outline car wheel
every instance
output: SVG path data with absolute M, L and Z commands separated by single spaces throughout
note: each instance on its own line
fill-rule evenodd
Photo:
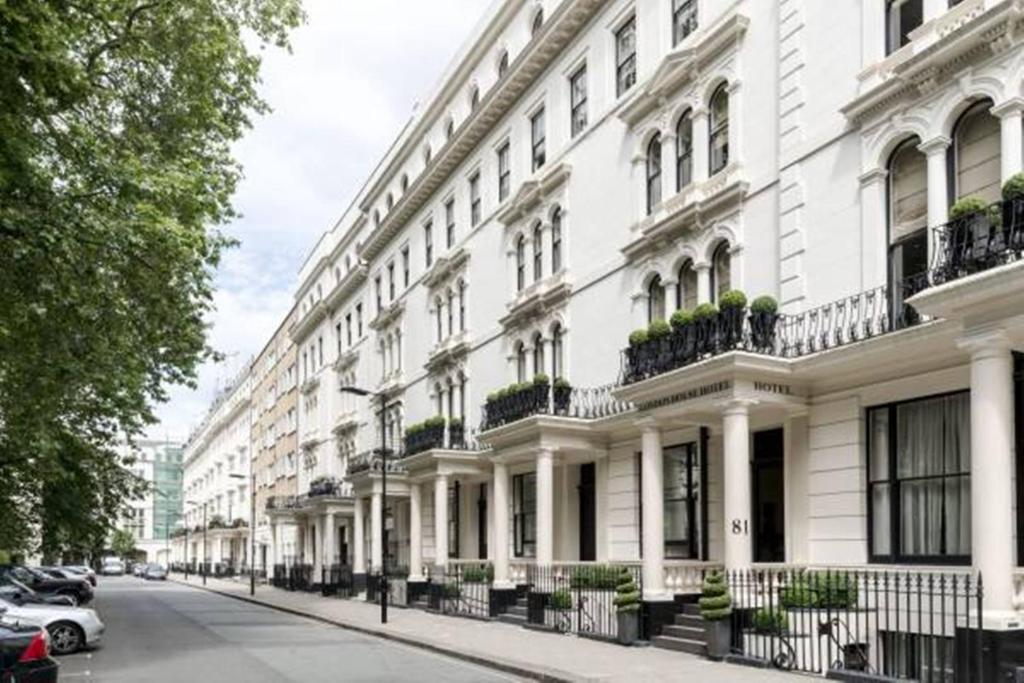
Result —
M 54 654 L 61 655 L 70 654 L 76 652 L 84 646 L 85 640 L 84 634 L 81 628 L 72 622 L 63 621 L 51 624 L 47 628 L 51 638 L 51 648 Z

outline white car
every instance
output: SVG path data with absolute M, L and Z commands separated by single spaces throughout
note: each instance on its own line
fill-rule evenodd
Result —
M 89 608 L 26 604 L 20 606 L 0 598 L 0 614 L 5 620 L 37 625 L 45 628 L 50 635 L 52 653 L 60 655 L 69 654 L 98 643 L 104 633 L 105 627 L 95 610 Z
M 103 560 L 101 572 L 104 576 L 123 576 L 125 572 L 125 566 L 124 562 L 117 558 L 107 558 Z

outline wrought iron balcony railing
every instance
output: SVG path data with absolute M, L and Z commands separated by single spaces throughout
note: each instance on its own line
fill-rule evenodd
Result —
M 973 274 L 1024 259 L 1024 198 L 995 203 L 982 210 L 956 218 L 934 229 L 935 249 L 932 268 L 928 280 L 927 285 L 941 285 Z
M 369 451 L 366 451 L 355 456 L 349 461 L 348 470 L 349 475 L 359 474 L 365 472 L 382 472 L 382 460 L 380 448 Z M 387 449 L 386 456 L 388 473 L 404 473 L 404 467 L 398 462 L 404 455 L 391 449 Z
M 535 384 L 488 400 L 483 409 L 482 432 L 530 417 L 540 415 L 558 416 L 589 420 L 613 416 L 632 410 L 632 404 L 617 399 L 611 394 L 616 385 L 611 384 L 594 388 L 588 388 L 541 384 Z

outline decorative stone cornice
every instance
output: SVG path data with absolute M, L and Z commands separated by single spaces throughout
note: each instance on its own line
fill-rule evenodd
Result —
M 398 299 L 381 310 L 374 319 L 367 324 L 373 331 L 379 331 L 385 328 L 394 322 L 401 316 L 405 309 L 405 303 L 404 299 Z
M 359 263 L 346 273 L 329 293 L 324 300 L 327 306 L 333 310 L 344 304 L 346 301 L 358 288 L 366 280 L 368 273 L 368 266 L 364 263 Z
M 449 337 L 434 347 L 430 352 L 424 366 L 427 371 L 433 373 L 456 365 L 468 355 L 470 348 L 469 334 L 463 331 Z
M 526 181 L 521 184 L 517 192 L 507 203 L 506 207 L 497 214 L 498 221 L 508 227 L 532 212 L 549 196 L 560 188 L 570 178 L 572 169 L 570 164 L 562 162 L 544 171 L 534 178 Z
M 428 289 L 433 289 L 444 285 L 452 277 L 468 262 L 470 255 L 468 248 L 464 246 L 460 246 L 449 253 L 437 259 L 423 278 L 423 282 Z
M 504 329 L 511 330 L 521 327 L 526 323 L 566 304 L 572 294 L 572 285 L 564 270 L 556 274 L 543 279 L 531 285 L 518 294 L 514 301 L 508 304 L 508 313 L 498 321 Z
M 306 313 L 306 314 L 297 320 L 295 326 L 290 330 L 289 334 L 292 341 L 296 344 L 300 344 L 316 327 L 320 322 L 326 318 L 329 312 L 328 308 L 323 300 L 318 300 Z

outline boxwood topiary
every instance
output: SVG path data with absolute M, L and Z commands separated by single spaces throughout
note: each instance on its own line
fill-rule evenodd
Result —
M 756 313 L 776 314 L 778 310 L 778 304 L 774 297 L 767 295 L 763 295 L 754 299 L 750 307 L 751 312 Z
M 665 321 L 661 319 L 656 319 L 650 323 L 647 331 L 649 339 L 659 339 L 669 335 L 671 331 L 669 324 Z
M 1024 173 L 1017 173 L 1007 180 L 1002 187 L 1002 200 L 1009 201 L 1024 198 Z
M 712 318 L 718 314 L 718 309 L 714 304 L 708 303 L 703 303 L 696 307 L 693 312 L 693 317 L 695 321 L 700 321 Z
M 563 377 L 557 377 L 554 382 L 554 387 L 560 389 L 571 389 L 571 384 L 568 380 Z
M 630 346 L 638 346 L 644 343 L 648 340 L 648 331 L 645 329 L 636 329 L 629 336 L 629 342 Z
M 728 618 L 732 611 L 732 602 L 725 576 L 719 571 L 712 571 L 705 578 L 702 588 L 702 596 L 699 600 L 700 615 L 707 621 L 716 621 Z
M 556 590 L 551 595 L 548 606 L 557 610 L 567 610 L 572 609 L 572 597 L 569 591 L 565 590 Z
M 747 303 L 747 297 L 742 291 L 736 290 L 729 290 L 720 296 L 719 306 L 721 310 L 733 310 L 746 308 Z
M 780 634 L 785 633 L 788 629 L 788 616 L 785 610 L 773 608 L 760 608 L 753 614 L 752 624 L 756 633 L 767 634 Z
M 549 386 L 550 382 L 548 375 L 543 373 L 539 373 L 534 376 L 533 381 L 533 386 Z
M 989 206 L 985 201 L 977 197 L 972 197 L 968 196 L 959 200 L 949 209 L 949 219 L 955 220 L 964 216 L 986 212 Z
M 635 612 L 640 610 L 640 591 L 634 580 L 631 572 L 626 568 L 622 568 L 618 576 L 618 580 L 616 586 L 616 596 L 614 599 L 614 604 L 619 612 Z
M 680 329 L 693 322 L 693 314 L 688 311 L 680 309 L 673 313 L 670 319 L 670 323 L 673 329 Z

